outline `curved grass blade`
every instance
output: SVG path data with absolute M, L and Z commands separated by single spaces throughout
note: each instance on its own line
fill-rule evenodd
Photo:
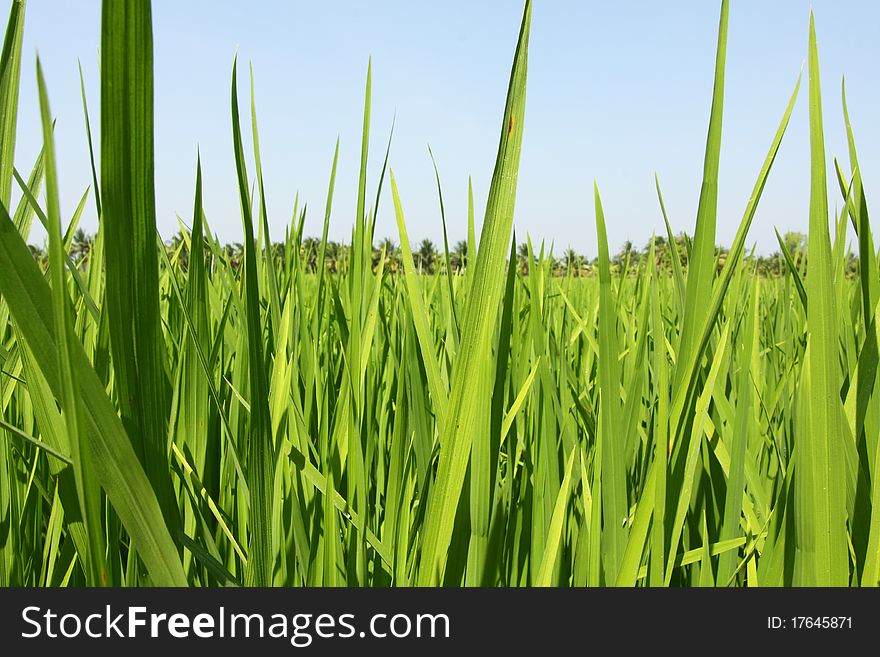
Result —
M 89 363 L 81 347 L 75 346 L 71 363 L 74 380 L 77 384 L 87 427 L 86 432 L 96 475 L 128 533 L 137 552 L 147 568 L 152 584 L 158 586 L 186 586 L 187 582 L 177 551 L 166 526 L 153 489 L 136 455 L 115 409 L 107 397 L 104 386 Z M 57 399 L 61 394 L 61 374 L 58 360 L 50 289 L 43 275 L 4 209 L 0 215 L 0 293 L 6 299 L 13 319 L 20 328 L 39 368 Z
M 795 264 L 787 246 L 776 228 L 774 228 L 775 233 L 780 247 L 780 251 L 783 255 L 796 287 L 800 300 L 805 312 L 807 312 L 808 306 L 807 294 L 799 271 Z
M 672 263 L 673 274 L 679 299 L 679 308 L 683 308 L 685 301 L 685 294 L 686 284 L 681 264 L 681 257 L 679 252 L 677 240 L 674 235 L 670 224 L 665 206 L 659 181 L 659 177 L 655 172 L 655 185 L 662 214 L 667 233 L 667 237 Z
M 81 554 L 88 584 L 92 586 L 109 584 L 104 555 L 104 535 L 101 518 L 101 493 L 92 471 L 91 455 L 88 446 L 80 399 L 76 388 L 72 363 L 79 344 L 73 332 L 73 324 L 65 274 L 65 252 L 61 230 L 58 185 L 55 157 L 53 127 L 43 72 L 38 58 L 37 63 L 37 75 L 44 144 L 49 247 L 55 336 L 60 336 L 56 344 L 61 376 L 61 409 L 67 433 L 78 500 L 88 542 L 86 549 L 88 554 Z

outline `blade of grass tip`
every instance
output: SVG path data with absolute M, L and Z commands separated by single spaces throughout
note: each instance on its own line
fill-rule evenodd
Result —
M 793 280 L 800 300 L 805 312 L 807 312 L 808 306 L 807 294 L 799 271 L 793 260 L 788 248 L 775 226 L 774 229 L 780 249 Z
M 470 265 L 475 262 L 477 257 L 477 245 L 475 233 L 475 216 L 472 177 L 468 176 L 468 224 L 466 261 L 465 266 L 467 286 L 468 291 L 471 287 L 471 281 L 473 277 L 473 267 Z
M 688 380 L 686 376 L 691 364 L 697 357 L 696 351 L 699 338 L 707 319 L 715 266 L 715 244 L 718 180 L 721 140 L 729 7 L 728 0 L 723 0 L 719 25 L 713 97 L 706 146 L 702 186 L 699 201 L 693 246 L 688 261 L 688 272 L 681 333 L 672 390 L 680 389 Z M 678 432 L 678 427 L 673 427 L 674 435 Z
M 249 445 L 246 471 L 250 493 L 248 561 L 244 581 L 246 586 L 270 586 L 272 582 L 273 563 L 272 546 L 272 504 L 271 493 L 274 486 L 274 450 L 268 404 L 268 383 L 264 362 L 257 269 L 257 259 L 246 170 L 241 138 L 237 86 L 237 57 L 233 64 L 231 102 L 234 150 L 244 234 L 244 274 L 250 393 Z
M 313 336 L 317 336 L 319 324 L 323 315 L 325 297 L 324 293 L 325 263 L 328 234 L 334 192 L 339 150 L 339 138 L 337 137 L 327 195 L 321 241 L 316 265 L 317 271 L 316 311 L 313 316 L 312 331 Z
M 362 135 L 357 204 L 357 213 L 356 220 L 360 225 L 365 219 L 365 208 L 367 169 L 369 146 L 369 132 L 371 112 L 371 89 L 372 71 L 371 56 L 368 61 Z
M 443 431 L 436 482 L 429 499 L 424 523 L 425 529 L 417 581 L 419 585 L 431 585 L 442 581 L 456 514 L 467 469 L 473 436 L 480 423 L 480 404 L 492 402 L 479 394 L 479 380 L 472 375 L 482 366 L 481 361 L 491 355 L 491 335 L 497 329 L 496 319 L 504 284 L 506 259 L 512 224 L 523 131 L 531 1 L 526 0 L 521 30 L 512 68 L 495 169 L 493 174 L 475 269 L 472 289 L 466 302 L 462 326 L 462 340 L 453 370 L 448 417 L 455 418 L 455 422 L 447 422 Z
M 627 516 L 628 510 L 622 426 L 620 420 L 620 401 L 619 342 L 617 332 L 617 306 L 612 290 L 610 264 L 605 221 L 598 187 L 594 182 L 594 193 L 599 255 L 599 400 L 602 419 L 603 462 L 602 466 L 603 484 L 603 543 L 605 574 L 606 582 L 616 581 L 626 544 L 626 527 L 622 522 Z
M 503 419 L 500 429 L 499 445 L 503 445 L 517 414 L 527 397 L 541 361 L 539 357 L 526 378 L 514 400 Z
M 553 573 L 560 546 L 567 507 L 569 502 L 573 466 L 577 450 L 573 449 L 569 457 L 561 486 L 557 496 L 550 522 L 545 548 L 534 584 L 537 587 L 547 587 L 552 585 Z
M 78 289 L 81 293 L 87 309 L 97 322 L 100 316 L 100 312 L 90 294 L 87 286 L 78 267 L 73 262 L 68 252 L 64 249 L 62 255 Z M 32 191 L 28 187 L 16 169 L 13 169 L 13 176 L 20 187 L 23 195 L 23 200 L 26 200 L 40 220 L 44 228 L 48 233 L 49 223 L 48 218 L 40 207 Z
M 880 297 L 880 274 L 878 274 L 878 264 L 869 219 L 866 199 L 861 176 L 854 135 L 847 105 L 845 80 L 842 80 L 841 88 L 842 102 L 852 175 L 853 201 L 851 207 L 856 209 L 855 225 L 859 241 L 859 256 L 860 280 L 863 298 L 863 317 L 866 331 L 870 330 L 868 325 L 873 315 L 873 311 Z
M 799 91 L 801 80 L 800 74 L 794 89 L 758 176 L 751 195 L 747 203 L 744 214 L 722 271 L 720 279 L 713 292 L 706 322 L 702 329 L 702 335 L 693 358 L 688 366 L 688 374 L 683 380 L 689 384 L 678 389 L 673 388 L 670 410 L 670 442 L 674 439 L 677 433 L 686 400 L 694 392 L 693 388 L 698 380 L 695 373 L 699 365 L 699 360 L 708 345 L 721 312 L 721 308 L 734 275 L 741 263 L 746 239 L 768 178 L 787 128 Z
M 61 228 L 53 129 L 44 77 L 39 59 L 36 64 L 44 143 L 46 183 L 46 197 L 52 290 L 57 347 L 61 376 L 61 407 L 67 431 L 80 509 L 88 538 L 88 554 L 82 555 L 87 583 L 92 586 L 106 585 L 108 576 L 104 556 L 104 541 L 101 520 L 101 492 L 93 473 L 80 399 L 76 389 L 72 364 L 76 346 L 65 274 Z
M 844 480 L 842 456 L 842 426 L 843 414 L 839 395 L 841 374 L 839 365 L 837 315 L 832 272 L 827 200 L 825 156 L 818 57 L 814 19 L 811 11 L 809 44 L 810 132 L 812 170 L 811 178 L 810 227 L 807 282 L 810 379 L 808 412 L 812 429 L 798 437 L 802 442 L 795 479 L 797 507 L 796 521 L 798 544 L 804 563 L 804 584 L 816 586 L 846 586 L 849 580 L 849 565 L 844 494 L 840 482 Z
M 655 185 L 661 210 L 667 233 L 668 245 L 671 257 L 674 279 L 679 301 L 679 309 L 684 308 L 685 298 L 685 290 L 686 286 L 681 264 L 681 259 L 676 238 L 673 233 L 668 217 L 663 198 L 658 175 L 655 172 Z
M 183 387 L 184 401 L 183 405 L 186 429 L 186 439 L 192 446 L 197 472 L 204 474 L 207 445 L 205 438 L 207 434 L 206 419 L 208 415 L 208 383 L 212 377 L 203 374 L 199 356 L 195 353 L 198 346 L 202 354 L 210 349 L 210 310 L 207 289 L 207 275 L 205 261 L 205 248 L 203 239 L 202 176 L 200 154 L 197 154 L 196 184 L 187 274 L 187 294 L 186 305 L 195 330 L 189 330 L 184 351 L 184 369 L 185 383 Z M 176 286 L 176 279 L 172 276 L 171 281 Z
M 277 341 L 280 322 L 281 304 L 271 240 L 267 215 L 267 208 L 261 162 L 255 100 L 253 65 L 250 63 L 250 91 L 253 143 L 256 172 L 260 195 L 260 203 L 259 207 L 261 224 L 265 242 L 264 249 L 266 261 L 266 275 L 268 280 L 269 304 L 273 334 Z
M 374 235 L 375 226 L 381 195 L 390 157 L 390 149 L 392 144 L 396 122 L 396 112 L 393 117 L 388 139 L 386 144 L 386 148 L 381 171 L 378 183 L 374 206 L 375 210 L 372 214 L 370 229 L 370 236 Z
M 80 220 L 89 194 L 89 188 L 86 188 L 77 206 L 65 232 L 62 241 L 62 247 L 66 253 L 69 251 L 79 225 Z
M 28 199 L 23 196 L 20 200 L 13 218 L 13 220 L 23 239 L 28 240 L 33 219 L 35 215 L 33 206 Z M 44 157 L 42 148 L 29 176 L 26 186 L 35 193 L 39 194 L 42 183 L 44 172 Z M 13 167 L 13 176 L 17 177 L 17 170 Z
M 166 440 L 169 409 L 163 360 L 159 302 L 154 181 L 152 28 L 150 2 L 130 0 L 104 0 L 102 5 L 101 78 L 101 182 L 105 239 L 106 295 L 115 380 L 122 409 L 123 422 L 157 495 L 166 520 L 176 536 L 180 514 L 174 500 Z
M 366 79 L 358 189 L 356 221 L 351 242 L 351 255 L 349 285 L 352 322 L 349 343 L 351 350 L 352 362 L 356 363 L 360 361 L 359 351 L 360 343 L 358 338 L 362 319 L 362 310 L 361 295 L 364 288 L 364 263 L 369 254 L 365 252 L 373 246 L 365 237 L 367 217 L 365 213 L 367 174 L 371 109 L 372 66 L 370 57 Z
M 452 277 L 452 271 L 450 261 L 447 228 L 440 176 L 438 167 L 430 145 L 427 146 L 434 170 L 437 187 L 440 209 L 443 232 L 444 254 L 444 260 L 446 268 L 446 276 L 448 287 L 450 306 L 456 331 L 457 333 L 459 329 L 459 322 L 457 316 Z
M 84 79 L 81 64 L 78 59 L 77 61 L 80 79 L 80 84 L 85 126 L 93 184 L 97 214 L 99 221 L 101 216 L 101 201 L 97 171 L 95 163 L 93 144 Z
M 412 320 L 415 327 L 423 362 L 439 428 L 444 428 L 447 416 L 448 396 L 447 388 L 441 377 L 428 317 L 423 298 L 419 278 L 414 263 L 405 223 L 405 218 L 394 175 L 393 169 L 390 173 L 391 188 L 399 234 L 401 255 L 404 269 L 404 279 L 407 290 L 407 297 L 412 313 Z
M 21 53 L 26 5 L 25 0 L 12 0 L 0 61 L 0 202 L 9 209 L 12 186 L 12 170 L 14 161 L 20 77 Z

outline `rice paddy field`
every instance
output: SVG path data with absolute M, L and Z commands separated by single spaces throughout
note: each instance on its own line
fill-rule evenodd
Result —
M 266 215 L 255 105 L 238 108 L 236 65 L 232 69 L 228 112 L 239 184 L 243 249 L 238 258 L 217 241 L 202 210 L 201 164 L 193 162 L 193 205 L 179 240 L 169 248 L 157 233 L 153 178 L 152 42 L 149 1 L 103 0 L 100 79 L 101 121 L 87 130 L 94 183 L 72 218 L 60 216 L 50 97 L 41 72 L 21 51 L 26 2 L 13 0 L 0 63 L 0 581 L 1 586 L 876 586 L 880 581 L 880 397 L 877 383 L 880 276 L 852 129 L 848 163 L 826 158 L 815 30 L 810 23 L 807 66 L 786 107 L 769 107 L 780 119 L 730 251 L 716 253 L 715 234 L 729 2 L 721 3 L 715 78 L 696 224 L 664 227 L 642 257 L 611 261 L 599 188 L 594 193 L 599 256 L 592 267 L 558 268 L 550 252 L 527 241 L 523 259 L 512 226 L 525 113 L 531 2 L 526 1 L 520 34 L 511 36 L 512 68 L 485 217 L 470 216 L 465 259 L 445 246 L 436 267 L 426 268 L 408 237 L 405 199 L 389 166 L 378 180 L 366 180 L 370 125 L 370 74 L 366 81 L 357 214 L 352 221 L 332 214 L 336 161 L 328 181 L 322 239 L 304 239 L 305 209 L 295 211 L 282 244 L 270 244 L 268 228 L 288 221 Z M 812 173 L 808 241 L 793 251 L 779 238 L 783 262 L 778 275 L 762 275 L 748 248 L 751 223 L 796 102 L 809 104 Z M 14 169 L 19 79 L 38 75 L 44 146 L 31 171 Z M 374 247 L 374 209 L 387 194 L 393 200 L 401 246 Z M 100 226 L 84 258 L 73 238 L 85 203 L 95 204 Z M 327 266 L 330 218 L 353 225 L 345 256 Z M 49 235 L 46 257 L 35 259 L 27 242 L 38 221 Z M 827 168 L 836 169 L 839 189 L 826 189 Z M 681 229 L 694 230 L 689 241 L 673 237 Z M 829 217 L 829 195 L 842 211 Z

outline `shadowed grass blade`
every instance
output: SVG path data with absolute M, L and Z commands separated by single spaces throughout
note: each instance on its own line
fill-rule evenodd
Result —
M 151 4 L 145 0 L 104 0 L 102 7 L 101 76 L 101 154 L 102 228 L 105 234 L 106 300 L 115 378 L 124 424 L 158 498 L 166 520 L 175 536 L 180 517 L 173 496 L 166 438 L 169 413 L 160 322 L 154 181 L 153 124 L 153 78 Z

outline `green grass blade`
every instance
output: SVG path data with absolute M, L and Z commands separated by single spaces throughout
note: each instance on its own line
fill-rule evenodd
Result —
M 179 517 L 173 497 L 166 437 L 169 413 L 160 322 L 154 181 L 152 28 L 150 2 L 135 0 L 104 0 L 102 7 L 101 76 L 101 187 L 103 195 L 102 228 L 105 234 L 106 298 L 115 377 L 124 424 L 158 498 L 165 517 L 175 535 Z
M 718 184 L 718 175 L 720 156 L 729 5 L 728 0 L 723 0 L 719 25 L 713 98 L 706 147 L 703 178 L 697 215 L 693 246 L 688 261 L 689 265 L 677 365 L 674 376 L 673 389 L 677 390 L 687 382 L 690 364 L 697 359 L 698 342 L 707 319 L 715 268 L 715 242 Z
M 490 337 L 496 328 L 496 318 L 505 278 L 505 264 L 511 231 L 523 130 L 531 1 L 526 0 L 522 25 L 512 69 L 497 158 L 489 194 L 472 287 L 469 293 L 462 322 L 462 339 L 453 372 L 447 417 L 455 418 L 455 422 L 447 422 L 441 442 L 440 458 L 436 481 L 425 517 L 425 529 L 417 582 L 421 585 L 435 584 L 442 581 L 448 549 L 452 540 L 453 527 L 467 468 L 473 433 L 478 428 L 480 400 L 477 377 L 473 376 L 489 353 Z
M 259 217 L 265 242 L 264 248 L 266 263 L 266 277 L 268 281 L 268 296 L 271 324 L 274 333 L 277 337 L 280 324 L 281 302 L 279 291 L 268 221 L 268 215 L 263 177 L 259 143 L 255 97 L 253 67 L 251 64 L 250 69 L 250 92 L 253 142 L 256 173 L 260 196 Z
M 392 194 L 401 245 L 401 254 L 403 261 L 405 282 L 408 293 L 407 297 L 412 314 L 412 320 L 415 327 L 430 392 L 434 404 L 438 425 L 441 429 L 445 426 L 447 414 L 448 396 L 446 386 L 442 380 L 435 350 L 432 334 L 429 327 L 428 317 L 422 295 L 422 286 L 415 266 L 406 228 L 404 214 L 393 170 L 390 175 Z
M 843 433 L 842 429 L 843 413 L 839 395 L 840 377 L 838 354 L 838 336 L 828 221 L 825 156 L 818 60 L 814 19 L 811 13 L 809 48 L 811 175 L 809 255 L 806 288 L 809 301 L 808 316 L 808 341 L 810 378 L 808 411 L 811 430 L 798 436 L 801 442 L 795 482 L 798 513 L 796 517 L 798 547 L 803 563 L 801 584 L 817 586 L 845 586 L 849 580 L 849 559 L 847 542 L 845 502 L 840 482 L 844 479 L 842 453 Z
M 49 241 L 54 323 L 61 377 L 61 408 L 67 431 L 80 510 L 88 537 L 87 554 L 80 555 L 84 562 L 87 582 L 93 587 L 108 584 L 104 555 L 104 535 L 101 519 L 101 491 L 94 477 L 83 416 L 72 364 L 78 344 L 73 333 L 72 319 L 65 275 L 65 261 L 61 226 L 53 128 L 44 76 L 38 59 L 37 73 L 46 163 L 46 193 Z
M 9 209 L 12 186 L 12 171 L 14 163 L 20 77 L 21 52 L 26 4 L 25 0 L 13 0 L 11 6 L 0 59 L 0 204 Z
M 618 362 L 619 344 L 617 329 L 617 303 L 613 294 L 605 219 L 598 188 L 594 183 L 595 212 L 599 249 L 600 298 L 599 303 L 599 386 L 602 452 L 603 528 L 603 558 L 606 582 L 616 581 L 626 546 L 627 531 L 623 523 L 628 514 L 623 435 L 620 430 L 622 426 L 620 419 L 620 375 Z
M 267 586 L 271 584 L 273 567 L 272 541 L 272 491 L 274 487 L 274 467 L 275 459 L 268 402 L 268 383 L 264 360 L 257 268 L 257 255 L 253 229 L 248 181 L 241 139 L 237 86 L 237 62 L 233 64 L 231 101 L 232 113 L 233 140 L 245 244 L 244 282 L 245 289 L 250 411 L 248 430 L 247 479 L 250 492 L 248 561 L 244 581 L 248 586 Z
M 450 306 L 456 331 L 457 333 L 459 329 L 459 322 L 457 317 L 451 265 L 450 263 L 448 235 L 447 231 L 445 207 L 444 205 L 439 170 L 432 151 L 429 144 L 428 149 L 434 171 L 438 194 L 443 232 L 444 256 L 444 262 L 446 270 L 446 278 L 449 296 Z
M 684 308 L 686 283 L 682 269 L 681 258 L 678 248 L 678 243 L 670 224 L 665 206 L 659 181 L 659 178 L 655 172 L 655 186 L 667 234 L 667 241 L 670 251 L 673 274 L 679 299 L 679 308 Z
M 564 477 L 555 504 L 549 527 L 548 536 L 544 553 L 534 583 L 535 587 L 547 587 L 552 585 L 554 568 L 558 555 L 564 525 L 566 510 L 568 506 L 570 495 L 572 472 L 577 450 L 572 450 L 568 460 Z
M 101 198 L 99 186 L 97 169 L 95 163 L 94 152 L 90 121 L 84 81 L 81 63 L 77 61 L 80 80 L 80 84 L 85 126 L 93 184 L 97 214 L 100 219 L 102 213 Z
M 792 278 L 795 284 L 800 300 L 805 312 L 808 310 L 808 303 L 807 294 L 799 271 L 787 246 L 777 229 L 774 229 L 780 249 Z

